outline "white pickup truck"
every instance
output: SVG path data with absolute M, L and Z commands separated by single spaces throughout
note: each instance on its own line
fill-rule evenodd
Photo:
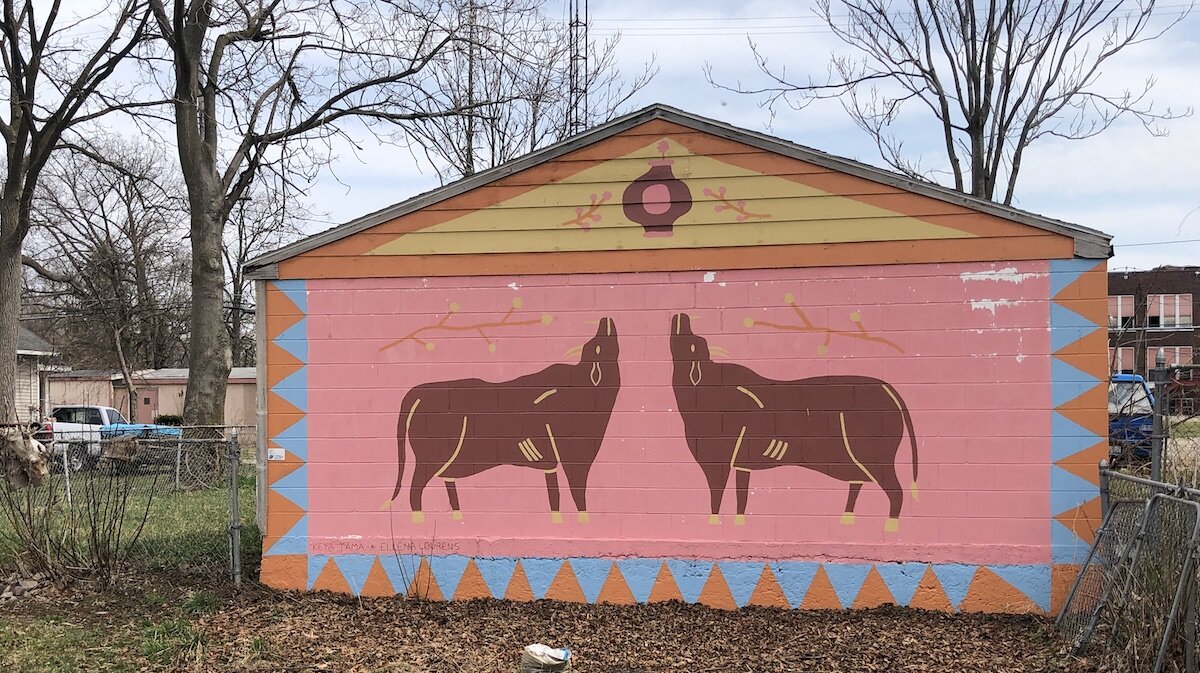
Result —
M 128 423 L 119 411 L 110 407 L 83 405 L 55 406 L 50 417 L 34 429 L 34 437 L 49 449 L 53 458 L 53 469 L 61 470 L 65 467 L 74 472 L 94 465 L 102 454 L 101 427 Z

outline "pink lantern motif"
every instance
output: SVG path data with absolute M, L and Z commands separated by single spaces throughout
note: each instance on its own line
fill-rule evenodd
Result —
M 650 161 L 648 171 L 628 185 L 623 195 L 623 209 L 626 217 L 642 226 L 646 237 L 663 237 L 672 235 L 675 222 L 692 208 L 692 196 L 687 184 L 674 176 L 672 167 L 674 162 L 664 157 L 670 145 L 664 139 L 656 146 L 662 158 Z

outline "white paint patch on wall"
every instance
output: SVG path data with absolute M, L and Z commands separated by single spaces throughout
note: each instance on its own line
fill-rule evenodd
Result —
M 1014 267 L 1004 267 L 1006 268 L 975 272 L 969 272 L 961 273 L 960 277 L 964 282 L 971 281 L 983 281 L 1006 282 L 1016 284 L 1020 284 L 1029 278 L 1039 277 L 1045 274 L 1037 273 L 1021 273 Z
M 995 315 L 997 308 L 1002 307 L 1016 306 L 1025 302 L 1017 300 L 997 299 L 998 300 L 986 299 L 972 300 L 970 303 L 972 310 L 985 310 Z
M 715 272 L 709 271 L 704 274 L 703 278 L 703 282 L 710 283 L 714 281 L 716 276 Z
M 507 285 L 510 289 L 515 290 L 513 291 L 519 290 L 519 285 L 515 280 Z

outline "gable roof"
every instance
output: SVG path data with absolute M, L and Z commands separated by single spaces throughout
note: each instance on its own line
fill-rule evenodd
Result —
M 835 156 L 768 135 L 689 113 L 661 104 L 656 104 L 613 120 L 548 147 L 321 232 L 252 259 L 245 265 L 250 278 L 273 279 L 278 277 L 276 264 L 382 224 L 436 204 L 617 135 L 651 121 L 661 120 L 703 133 L 863 179 L 1051 233 L 1069 237 L 1074 241 L 1074 255 L 1081 258 L 1104 259 L 1112 257 L 1111 236 L 1097 230 L 1043 216 L 968 195 L 936 184 L 920 181 L 859 162 Z
M 24 327 L 18 327 L 17 353 L 20 355 L 53 355 L 58 353 L 57 348 Z

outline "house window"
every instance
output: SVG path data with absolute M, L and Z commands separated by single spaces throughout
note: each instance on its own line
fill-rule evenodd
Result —
M 1193 298 L 1191 293 L 1184 294 L 1152 294 L 1147 296 L 1147 327 L 1154 328 L 1176 328 L 1192 326 L 1192 314 Z
M 1110 371 L 1114 373 L 1127 372 L 1133 371 L 1135 367 L 1134 354 L 1134 347 L 1125 347 L 1117 348 L 1109 347 L 1109 355 Z
M 1154 368 L 1158 351 L 1161 349 L 1164 353 L 1166 366 L 1188 365 L 1192 363 L 1193 357 L 1193 348 L 1190 346 L 1162 346 L 1147 349 L 1147 369 Z
M 1108 305 L 1109 329 L 1126 329 L 1134 327 L 1134 297 L 1131 295 L 1117 295 L 1108 297 Z

